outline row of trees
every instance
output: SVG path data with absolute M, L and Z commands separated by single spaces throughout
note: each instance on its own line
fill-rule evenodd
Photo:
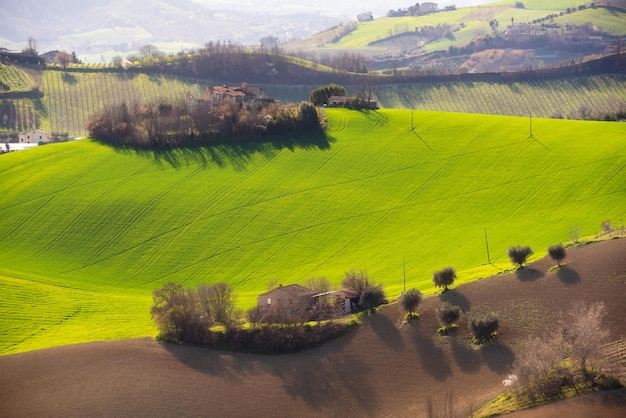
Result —
M 143 147 L 198 145 L 234 141 L 249 141 L 259 137 L 297 133 L 313 133 L 321 130 L 320 119 L 314 106 L 308 103 L 292 104 L 265 103 L 258 101 L 253 103 L 243 104 L 231 99 L 223 99 L 215 106 L 207 106 L 203 101 L 191 106 L 184 102 L 172 103 L 168 101 L 153 102 L 129 105 L 125 103 L 108 107 L 93 116 L 88 123 L 88 129 L 91 137 L 107 143 Z

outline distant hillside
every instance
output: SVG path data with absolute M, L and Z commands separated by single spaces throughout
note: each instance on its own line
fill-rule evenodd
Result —
M 613 1 L 607 7 L 600 2 L 590 3 L 570 1 L 531 1 L 521 2 L 499 2 L 480 6 L 461 8 L 414 16 L 406 16 L 406 7 L 394 12 L 399 16 L 378 18 L 372 21 L 345 24 L 290 44 L 285 47 L 289 52 L 319 59 L 351 53 L 359 53 L 371 59 L 367 66 L 371 69 L 405 71 L 409 73 L 430 74 L 454 73 L 462 71 L 460 67 L 470 59 L 471 54 L 493 48 L 526 51 L 529 55 L 529 59 L 519 64 L 513 61 L 505 64 L 505 72 L 559 65 L 572 59 L 579 60 L 589 55 L 606 53 L 618 47 L 618 39 L 626 37 L 626 9 L 616 7 Z M 488 65 L 490 61 L 483 59 L 481 65 Z M 494 66 L 490 71 L 501 71 Z

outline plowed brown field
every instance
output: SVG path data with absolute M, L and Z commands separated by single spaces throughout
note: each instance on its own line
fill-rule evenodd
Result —
M 420 306 L 421 318 L 403 326 L 397 305 L 390 305 L 363 319 L 363 325 L 350 334 L 322 347 L 294 355 L 268 356 L 233 353 L 159 343 L 151 339 L 141 339 L 73 345 L 0 357 L 0 416 L 199 416 L 222 417 L 353 417 L 424 416 L 427 398 L 440 399 L 451 388 L 460 408 L 480 406 L 504 389 L 501 382 L 513 363 L 520 341 L 530 335 L 542 333 L 542 329 L 578 300 L 587 302 L 604 301 L 609 314 L 605 323 L 614 339 L 623 338 L 626 333 L 626 239 L 608 241 L 569 250 L 565 268 L 548 273 L 553 261 L 545 258 L 518 272 L 482 280 L 456 287 L 442 297 L 460 305 L 465 312 L 492 311 L 500 316 L 499 342 L 479 349 L 471 347 L 465 319 L 460 320 L 458 335 L 443 338 L 436 335 L 437 325 L 433 310 L 439 302 L 440 296 L 428 297 Z M 622 390 L 606 394 L 588 396 L 518 413 L 518 417 L 581 416 L 626 416 L 626 393 Z

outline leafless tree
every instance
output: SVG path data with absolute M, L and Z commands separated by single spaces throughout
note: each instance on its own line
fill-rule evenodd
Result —
M 73 62 L 72 56 L 68 53 L 64 51 L 58 51 L 55 56 L 55 61 L 64 69 L 62 70 L 66 70 L 68 65 Z
M 597 366 L 596 362 L 600 359 L 601 347 L 608 342 L 609 332 L 606 328 L 602 326 L 602 321 L 606 313 L 606 308 L 603 302 L 594 303 L 588 306 L 583 302 L 577 302 L 573 306 L 564 319 L 560 323 L 560 334 L 563 344 L 564 356 L 569 357 L 577 368 L 584 379 L 588 379 L 591 375 L 589 372 Z

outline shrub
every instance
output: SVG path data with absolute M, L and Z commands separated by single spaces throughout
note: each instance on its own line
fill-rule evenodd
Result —
M 360 297 L 360 306 L 364 309 L 373 309 L 379 306 L 385 302 L 385 293 L 380 284 L 375 286 L 370 286 L 363 290 Z
M 522 268 L 524 263 L 526 263 L 528 257 L 534 253 L 532 249 L 528 246 L 523 247 L 519 246 L 512 246 L 508 248 L 507 253 L 512 263 L 519 266 L 519 268 Z
M 459 319 L 461 310 L 459 306 L 452 305 L 448 302 L 443 302 L 436 310 L 436 315 L 438 320 L 440 324 L 443 328 L 447 329 Z
M 556 261 L 559 267 L 561 266 L 560 263 L 566 256 L 566 251 L 564 246 L 560 244 L 558 245 L 550 246 L 548 249 L 549 256 L 555 261 Z
M 435 286 L 444 288 L 443 291 L 447 291 L 449 286 L 451 286 L 456 278 L 456 272 L 454 268 L 451 267 L 447 267 L 441 270 L 433 272 L 433 282 Z
M 314 89 L 312 92 L 311 90 L 309 101 L 316 106 L 321 106 L 326 103 L 331 96 L 347 96 L 347 91 L 344 86 L 339 85 L 335 84 L 331 84 Z
M 411 315 L 422 300 L 422 295 L 420 291 L 413 288 L 402 294 L 399 299 L 399 303 L 403 310 Z
M 469 320 L 468 325 L 473 336 L 475 344 L 482 344 L 496 337 L 496 333 L 499 325 L 499 321 L 495 314 L 491 313 L 472 318 Z

